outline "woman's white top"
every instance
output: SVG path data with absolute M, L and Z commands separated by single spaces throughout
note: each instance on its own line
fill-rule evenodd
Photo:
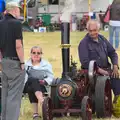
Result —
M 52 66 L 49 62 L 43 59 L 41 59 L 40 64 L 36 66 L 33 66 L 30 58 L 29 60 L 25 62 L 25 69 L 27 70 L 29 66 L 33 68 L 34 69 L 38 70 L 42 70 L 46 71 L 47 76 L 48 77 L 44 79 L 50 86 L 52 82 L 54 77 L 53 73 Z M 25 80 L 25 84 L 28 79 L 28 76 L 26 72 Z

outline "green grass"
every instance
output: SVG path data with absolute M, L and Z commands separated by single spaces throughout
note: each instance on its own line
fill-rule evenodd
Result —
M 24 33 L 24 45 L 25 59 L 27 60 L 29 58 L 30 54 L 31 53 L 29 53 L 32 46 L 38 45 L 42 47 L 43 49 L 43 58 L 47 59 L 51 64 L 52 64 L 55 77 L 61 77 L 62 68 L 61 47 L 60 49 L 61 39 L 61 33 L 59 32 L 52 32 L 50 33 Z M 79 69 L 80 67 L 80 63 L 79 61 L 77 48 L 80 41 L 84 36 L 87 33 L 85 32 L 72 32 L 70 36 L 70 40 L 72 47 L 71 45 L 70 53 L 73 57 L 73 59 L 78 63 L 77 65 Z M 22 103 L 20 119 L 18 120 L 32 120 L 32 109 L 30 104 L 28 100 L 28 99 L 24 100 L 23 99 Z M 57 118 L 57 120 L 80 120 L 80 118 L 72 118 L 68 117 L 70 118 Z M 105 37 L 108 37 L 108 33 L 107 32 L 103 32 L 101 33 L 105 35 Z M 24 113 L 22 116 L 22 111 L 24 107 Z M 118 51 L 117 51 L 119 55 L 120 55 L 120 52 Z M 112 118 L 112 120 L 115 120 L 115 118 Z M 109 119 L 111 118 L 107 119 L 105 120 L 111 120 Z M 94 117 L 93 119 L 95 119 Z

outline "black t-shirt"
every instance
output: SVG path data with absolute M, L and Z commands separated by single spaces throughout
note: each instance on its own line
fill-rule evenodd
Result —
M 3 20 L 1 21 L 0 22 L 0 49 L 2 53 L 3 57 L 19 57 L 17 56 L 16 47 L 16 40 L 19 40 L 17 39 L 21 40 L 23 39 L 22 32 L 22 26 L 21 22 L 14 17 L 10 14 L 6 14 Z

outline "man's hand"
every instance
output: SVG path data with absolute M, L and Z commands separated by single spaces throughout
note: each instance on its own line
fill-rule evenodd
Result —
M 25 65 L 23 64 L 21 64 L 21 69 L 24 70 L 25 69 Z
M 107 75 L 105 76 L 109 75 L 109 73 L 101 68 L 98 68 L 98 73 L 100 73 L 102 75 Z
M 119 74 L 118 67 L 119 66 L 115 65 L 113 67 L 112 77 L 115 78 L 119 78 Z

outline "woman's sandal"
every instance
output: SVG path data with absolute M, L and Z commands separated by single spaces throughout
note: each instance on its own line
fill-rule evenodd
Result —
M 34 113 L 33 116 L 33 120 L 40 120 L 38 119 L 42 117 L 37 113 Z

